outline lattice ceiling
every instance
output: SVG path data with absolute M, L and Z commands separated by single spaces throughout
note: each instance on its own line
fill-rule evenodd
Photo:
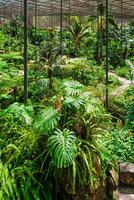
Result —
M 90 15 L 92 16 L 97 15 L 97 8 L 100 3 L 102 3 L 105 7 L 105 0 L 62 0 L 62 7 L 61 4 L 61 0 L 28 0 L 28 14 L 34 17 L 35 13 L 35 6 L 36 8 L 38 17 L 39 16 L 47 16 L 51 15 L 55 16 L 61 14 L 61 7 L 63 15 L 83 15 L 87 16 Z M 116 17 L 125 19 L 130 18 L 134 19 L 134 0 L 108 0 L 109 4 L 109 12 L 113 14 Z M 24 0 L 0 0 L 0 16 L 11 17 L 13 13 L 14 14 L 19 14 L 23 13 L 23 6 Z

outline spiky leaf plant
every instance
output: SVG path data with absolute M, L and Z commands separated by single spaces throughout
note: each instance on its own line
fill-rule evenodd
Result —
M 74 16 L 76 17 L 72 17 L 71 20 L 71 27 L 70 25 L 69 30 L 71 37 L 72 41 L 75 45 L 76 54 L 78 54 L 78 48 L 79 48 L 82 41 L 85 36 L 87 35 L 89 26 L 87 25 L 83 25 L 82 20 L 78 17 Z
M 5 164 L 4 166 L 0 161 L 0 199 L 3 200 L 10 200 L 10 199 L 14 200 L 18 199 L 19 200 L 20 198 L 17 191 L 17 186 L 15 182 L 15 179 L 14 178 L 10 176 L 8 168 Z

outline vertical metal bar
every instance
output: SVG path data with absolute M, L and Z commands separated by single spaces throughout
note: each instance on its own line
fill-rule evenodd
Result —
M 28 59 L 28 25 L 27 10 L 28 6 L 27 4 L 27 0 L 24 0 L 24 101 L 25 105 L 27 103 L 28 95 L 28 71 L 27 67 Z
M 123 67 L 123 4 L 122 0 L 121 1 L 121 60 L 122 58 L 121 63 L 121 67 Z
M 108 93 L 108 77 L 109 65 L 108 67 L 109 63 L 108 61 L 109 51 L 109 47 L 108 49 L 109 43 L 109 37 L 108 22 L 108 0 L 106 0 L 106 17 L 105 15 L 106 19 L 106 61 L 105 65 L 106 63 L 105 69 L 105 73 L 106 77 L 105 81 L 106 85 L 106 90 L 105 103 L 105 107 L 108 108 L 108 102 L 109 98 Z
M 21 0 L 21 41 L 20 48 L 22 55 L 23 53 L 23 18 L 24 20 L 23 15 L 23 0 Z
M 13 15 L 12 4 L 12 0 L 11 1 L 11 23 L 13 19 Z M 10 41 L 11 51 L 12 49 L 12 28 L 11 30 L 11 34 L 10 37 L 11 35 Z
M 62 0 L 61 1 L 61 7 L 60 20 L 60 45 L 61 51 L 61 55 L 63 55 L 63 4 Z
M 99 30 L 99 15 L 100 17 L 99 8 L 99 3 L 97 0 L 97 42 L 96 46 L 97 50 L 96 48 L 97 58 L 97 63 L 100 64 L 100 57 L 99 59 L 100 55 L 99 57 L 100 51 L 100 47 L 99 49 L 100 45 L 100 41 Z
M 35 0 L 35 60 L 37 63 L 37 0 Z
M 70 2 L 71 4 L 70 0 L 69 1 L 69 28 L 70 30 L 71 20 L 71 5 Z M 69 51 L 70 49 L 70 44 L 71 46 L 70 40 L 70 36 L 69 39 Z

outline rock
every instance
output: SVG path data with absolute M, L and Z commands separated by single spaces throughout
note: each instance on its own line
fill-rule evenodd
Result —
M 134 186 L 126 185 L 124 185 L 120 184 L 119 190 L 121 194 L 134 194 Z
M 120 174 L 119 175 L 120 183 L 127 185 L 133 185 L 134 187 L 134 164 L 128 163 L 120 163 L 120 167 L 119 165 L 120 169 Z
M 120 194 L 120 196 L 119 200 L 134 200 L 134 194 Z
M 111 200 L 109 199 L 119 200 L 119 190 L 118 192 L 119 178 L 118 173 L 109 165 L 108 164 L 107 169 L 106 173 L 107 173 L 106 183 L 107 189 L 106 187 L 107 195 L 107 199 Z
M 112 192 L 117 190 L 119 183 L 119 178 L 118 173 L 113 169 L 109 167 L 111 166 L 108 166 L 107 170 L 106 174 L 107 172 L 107 179 L 106 177 L 107 187 L 107 192 Z
M 113 199 L 115 200 L 119 200 L 119 196 L 120 196 L 118 188 L 117 190 L 113 192 Z

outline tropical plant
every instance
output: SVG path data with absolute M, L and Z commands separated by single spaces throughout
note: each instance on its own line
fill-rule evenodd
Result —
M 104 147 L 106 147 L 107 151 L 107 153 L 104 150 L 103 155 L 105 154 L 105 157 L 107 154 L 107 159 L 110 161 L 123 162 L 134 162 L 133 152 L 134 140 L 133 136 L 129 130 L 121 129 L 113 129 L 115 130 L 111 130 L 111 133 L 107 135 L 107 140 L 106 138 L 101 136 L 101 140 L 100 143 L 103 143 Z
M 23 29 L 23 18 L 21 16 L 17 15 L 13 15 L 11 19 L 6 23 L 4 27 L 4 31 L 8 34 L 11 34 L 12 37 L 19 36 L 17 37 L 21 36 Z
M 45 68 L 46 68 L 49 80 L 49 87 L 51 90 L 52 86 L 52 80 L 53 70 L 54 62 L 55 64 L 59 56 L 59 50 L 57 41 L 55 37 L 55 31 L 53 29 L 49 29 L 48 32 L 48 41 L 44 42 L 41 46 L 42 46 L 41 49 L 41 56 L 42 60 L 44 60 L 46 65 Z
M 36 130 L 40 133 L 44 133 L 46 134 L 50 132 L 57 127 L 58 123 L 60 119 L 60 116 L 58 112 L 52 107 L 49 107 L 47 108 L 43 111 L 42 112 L 39 116 L 39 117 L 35 122 L 34 126 Z
M 12 175 L 12 176 L 11 176 L 9 171 L 7 165 L 3 165 L 0 161 L 0 186 L 1 184 L 0 191 L 0 199 L 3 200 L 10 200 L 12 198 L 14 200 L 18 199 L 19 200 L 20 200 L 20 197 L 17 190 L 17 186 L 14 176 L 13 178 L 13 173 Z
M 73 132 L 67 129 L 59 130 L 58 128 L 48 139 L 47 145 L 48 147 L 48 151 L 49 151 L 52 158 L 52 164 L 58 168 L 65 168 L 69 166 L 70 165 L 72 165 L 75 160 L 77 153 L 77 138 Z
M 79 51 L 80 45 L 83 39 L 88 33 L 88 31 L 87 31 L 89 27 L 90 26 L 84 25 L 83 26 L 82 20 L 78 17 L 72 17 L 71 20 L 71 24 L 69 28 L 68 28 L 71 35 L 71 39 L 72 41 L 75 45 L 75 53 L 78 57 L 78 53 Z

